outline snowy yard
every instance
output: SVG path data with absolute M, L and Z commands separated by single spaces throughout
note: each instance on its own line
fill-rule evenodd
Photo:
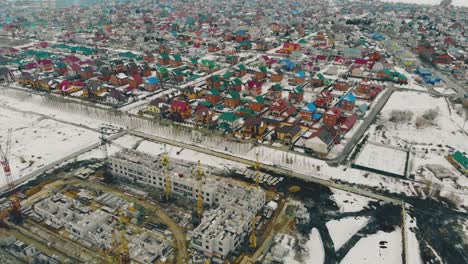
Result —
M 461 117 L 457 114 L 452 105 L 443 98 L 435 97 L 425 93 L 409 92 L 395 92 L 389 100 L 387 104 L 382 110 L 380 116 L 380 120 L 370 127 L 369 132 L 369 141 L 377 142 L 388 145 L 407 147 L 411 147 L 411 155 L 409 167 L 409 174 L 414 176 L 416 180 L 425 182 L 429 180 L 439 184 L 442 191 L 441 196 L 447 196 L 455 193 L 460 197 L 453 200 L 460 205 L 464 204 L 468 204 L 468 195 L 460 190 L 455 190 L 468 187 L 468 180 L 447 161 L 446 156 L 456 151 L 468 151 L 468 125 L 463 132 L 460 122 Z M 433 164 L 442 165 L 454 175 L 453 180 L 449 180 L 441 181 L 430 175 L 424 167 Z M 403 111 L 407 113 L 412 113 L 406 122 L 393 122 L 389 121 L 392 115 L 393 111 Z M 427 113 L 433 110 L 438 113 L 433 120 L 427 122 L 422 125 L 418 125 L 418 121 Z
M 385 264 L 398 264 L 402 263 L 402 242 L 401 229 L 397 228 L 390 233 L 380 231 L 375 234 L 362 238 L 349 252 L 342 261 L 341 264 L 374 264 L 378 263 Z
M 367 217 L 348 217 L 337 220 L 332 220 L 326 223 L 328 229 L 331 237 L 334 243 L 335 250 L 337 250 L 343 246 L 346 242 L 362 228 L 367 225 L 369 218 Z
M 357 212 L 362 210 L 370 204 L 368 203 L 372 201 L 376 201 L 376 200 L 344 191 L 332 188 L 331 190 L 333 194 L 330 198 L 337 204 L 341 213 Z
M 3 108 L 0 108 L 0 132 L 2 144 L 4 143 L 6 133 L 9 128 L 13 128 L 12 139 L 12 145 L 10 163 L 13 179 L 17 179 L 24 175 L 50 163 L 60 159 L 98 141 L 99 139 L 99 134 L 88 129 L 59 122 L 49 119 L 45 119 L 37 115 L 26 113 L 21 113 Z M 0 183 L 2 187 L 5 183 L 5 179 L 2 175 Z
M 389 146 L 385 146 L 377 143 L 368 142 L 365 146 L 363 150 L 359 153 L 358 157 L 354 164 L 363 167 L 371 169 L 390 173 L 403 176 L 407 173 L 405 172 L 406 166 L 406 161 L 408 152 L 406 150 Z

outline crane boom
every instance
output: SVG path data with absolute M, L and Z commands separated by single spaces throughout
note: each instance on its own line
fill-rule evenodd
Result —
M 12 129 L 8 129 L 6 144 L 4 148 L 0 145 L 0 162 L 2 166 L 5 177 L 5 180 L 10 189 L 14 187 L 14 185 L 13 181 L 11 177 L 11 169 L 9 163 L 9 159 L 11 151 L 11 145 Z

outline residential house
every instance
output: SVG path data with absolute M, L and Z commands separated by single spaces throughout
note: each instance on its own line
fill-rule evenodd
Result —
M 189 103 L 184 101 L 174 100 L 173 100 L 170 105 L 171 112 L 173 119 L 178 120 L 184 120 L 192 116 L 192 109 Z
M 249 80 L 247 83 L 247 87 L 246 85 L 247 91 L 246 91 L 248 95 L 254 96 L 261 95 L 262 94 L 262 90 L 263 82 L 256 80 Z
M 213 120 L 214 114 L 214 112 L 208 107 L 202 104 L 201 104 L 199 105 L 198 105 L 195 111 L 195 122 L 199 125 L 206 125 L 210 126 L 210 125 L 214 124 L 214 118 Z
M 239 126 L 240 125 L 241 117 L 232 112 L 225 112 L 221 114 L 218 119 L 218 126 L 221 130 L 228 131 L 229 131 Z
M 265 66 L 259 66 L 259 70 L 255 72 L 255 78 L 258 80 L 262 80 L 266 78 L 267 76 L 267 67 Z
M 120 73 L 114 74 L 112 76 L 110 80 L 111 83 L 116 86 L 122 86 L 128 84 L 129 78 L 128 80 L 128 76 L 125 73 L 121 72 Z
M 354 110 L 356 99 L 353 93 L 350 92 L 343 97 L 341 101 L 341 107 L 346 111 L 350 111 Z
M 177 54 L 175 54 L 171 56 L 170 61 L 170 66 L 173 67 L 178 67 L 182 65 L 183 64 L 181 56 Z
M 225 107 L 234 108 L 240 105 L 240 96 L 239 92 L 235 91 L 230 91 L 226 96 L 224 99 L 224 103 Z
M 263 120 L 261 117 L 252 116 L 252 117 L 247 118 L 244 123 L 244 128 L 243 126 L 242 132 L 243 136 L 247 137 L 248 138 L 255 138 L 259 140 L 263 139 L 263 137 L 267 129 L 267 124 Z
M 166 66 L 170 65 L 170 58 L 168 54 L 160 54 L 158 58 L 158 63 L 162 65 Z
M 384 69 L 378 72 L 377 74 L 377 78 L 387 81 L 393 81 L 399 83 L 407 83 L 407 77 L 404 75 L 395 71 L 390 71 L 389 69 L 385 68 Z
M 149 63 L 151 63 L 155 61 L 155 57 L 154 57 L 153 53 L 149 52 L 145 52 L 144 57 L 143 55 L 143 60 Z
M 313 121 L 313 116 L 317 108 L 312 102 L 309 102 L 299 110 L 299 114 L 302 120 L 309 121 Z
M 323 125 L 312 137 L 306 140 L 305 144 L 305 148 L 321 155 L 327 155 L 335 143 L 337 145 L 340 141 L 340 135 L 339 131 L 332 126 L 327 125 Z
M 275 129 L 275 134 L 274 132 L 273 140 L 277 140 L 284 144 L 289 145 L 291 145 L 301 136 L 302 132 L 301 128 L 299 126 L 291 125 L 285 125 Z
M 212 88 L 211 88 L 206 95 L 205 98 L 206 101 L 214 105 L 215 105 L 221 101 L 222 100 L 220 91 L 218 89 Z
M 133 90 L 139 87 L 139 85 L 143 84 L 143 79 L 140 74 L 134 74 L 133 76 L 129 78 L 129 85 L 128 90 Z
M 79 74 L 82 79 L 89 79 L 93 77 L 94 77 L 94 72 L 93 68 L 89 66 L 86 66 L 82 68 L 81 69 Z
M 334 88 L 335 88 L 341 91 L 346 91 L 349 87 L 349 83 L 346 81 L 341 79 L 337 79 L 334 83 Z
M 343 118 L 345 119 L 340 122 L 340 130 L 344 132 L 347 132 L 352 129 L 356 122 L 357 122 L 357 118 L 355 114 L 352 114 L 345 117 Z
M 288 96 L 290 101 L 292 102 L 299 103 L 303 101 L 304 95 L 304 91 L 303 86 L 297 86 L 293 88 L 292 91 L 290 91 Z
M 189 86 L 184 88 L 183 88 L 180 90 L 182 95 L 186 96 L 187 99 L 190 100 L 196 99 L 201 97 L 202 95 L 202 89 L 198 87 Z
M 239 78 L 235 78 L 231 80 L 230 79 L 228 86 L 228 88 L 232 90 L 232 89 L 237 91 L 240 92 L 242 91 L 242 82 Z
M 336 125 L 338 120 L 341 118 L 342 112 L 343 111 L 341 108 L 334 106 L 335 107 L 331 107 L 328 111 L 325 112 L 324 117 L 324 123 L 329 125 L 334 126 Z
M 277 83 L 282 81 L 283 79 L 284 74 L 282 70 L 281 72 L 281 69 L 272 69 L 274 70 L 270 70 L 271 77 L 271 81 L 273 82 L 277 82 Z
M 210 77 L 206 80 L 206 83 L 209 88 L 210 87 L 216 88 L 218 89 L 221 85 L 221 79 L 219 75 L 214 75 Z
M 283 90 L 282 86 L 279 84 L 277 83 L 270 87 L 270 88 L 267 93 L 268 97 L 272 99 L 278 99 L 282 98 L 282 94 Z
M 265 104 L 265 98 L 260 95 L 257 95 L 252 102 L 251 101 L 248 107 L 250 107 L 248 108 L 258 113 L 263 111 L 266 105 Z
M 148 104 L 146 112 L 153 115 L 160 115 L 164 117 L 169 113 L 169 105 L 166 100 L 165 100 L 161 98 L 158 98 L 154 99 Z
M 120 105 L 126 102 L 127 100 L 127 99 L 123 92 L 120 91 L 116 89 L 111 89 L 107 97 L 106 98 L 106 103 L 116 106 Z
M 305 72 L 303 71 L 298 71 L 298 72 L 294 74 L 294 76 L 292 80 L 292 83 L 295 85 L 303 85 L 305 82 Z
M 365 80 L 363 81 L 358 84 L 357 91 L 358 94 L 368 94 L 368 93 L 372 86 L 370 82 Z
M 235 69 L 235 76 L 240 77 L 242 77 L 247 74 L 247 69 L 245 65 L 243 64 L 238 65 Z
M 153 92 L 151 91 L 153 91 L 157 90 L 160 86 L 160 81 L 157 77 L 153 76 L 149 77 L 144 81 L 144 86 L 145 90 Z
M 287 101 L 283 99 L 278 99 L 274 101 L 273 101 L 270 107 L 271 114 L 274 116 L 278 117 L 282 115 L 282 113 L 286 111 L 289 105 Z
M 315 106 L 322 108 L 326 108 L 330 106 L 333 101 L 334 97 L 332 93 L 330 91 L 326 90 L 325 90 L 318 96 L 314 102 Z

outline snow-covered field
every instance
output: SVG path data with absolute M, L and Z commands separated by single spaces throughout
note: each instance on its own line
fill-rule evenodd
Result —
M 423 264 L 420 253 L 419 244 L 415 233 L 415 229 L 417 229 L 417 226 L 416 219 L 412 218 L 409 214 L 406 214 L 406 225 L 407 247 L 408 247 L 407 254 L 407 259 L 408 263 L 415 264 Z
M 401 149 L 374 143 L 368 142 L 358 156 L 354 164 L 365 167 L 378 170 L 387 172 L 399 175 L 405 175 L 406 161 L 407 155 L 407 151 Z
M 343 246 L 346 242 L 362 228 L 367 225 L 369 218 L 367 217 L 347 217 L 337 220 L 332 220 L 326 223 L 328 229 L 331 237 L 333 241 L 335 250 L 337 250 Z
M 13 178 L 16 179 L 43 166 L 60 159 L 98 141 L 99 139 L 99 134 L 88 129 L 47 119 L 40 116 L 28 113 L 23 113 L 0 107 L 0 132 L 2 144 L 5 144 L 5 136 L 9 128 L 13 128 L 12 137 L 12 144 L 10 162 Z M 6 183 L 2 171 L 2 176 L 0 182 L 0 187 Z
M 370 201 L 377 201 L 373 199 L 372 199 L 359 195 L 332 188 L 333 195 L 330 196 L 330 200 L 331 199 L 338 205 L 340 213 L 344 213 L 355 212 L 360 211 L 367 207 Z
M 468 195 L 462 190 L 456 190 L 468 187 L 468 180 L 449 163 L 445 157 L 456 150 L 468 152 L 468 126 L 466 126 L 464 132 L 460 124 L 462 119 L 445 99 L 440 97 L 435 97 L 425 93 L 411 92 L 395 92 L 382 110 L 380 116 L 380 121 L 370 127 L 369 132 L 369 141 L 377 142 L 388 145 L 410 147 L 411 149 L 410 167 L 409 174 L 414 175 L 416 180 L 424 182 L 430 180 L 440 184 L 443 190 L 442 195 L 444 196 L 456 194 L 461 199 L 456 202 L 460 204 L 468 204 Z M 453 173 L 455 179 L 442 182 L 434 177 L 429 179 L 427 173 L 421 171 L 425 166 L 431 164 L 438 164 L 443 166 Z M 408 122 L 398 123 L 389 122 L 390 113 L 394 110 L 407 111 L 413 113 L 412 119 Z M 416 120 L 429 110 L 435 110 L 439 113 L 434 120 L 423 126 L 416 126 Z
M 398 3 L 417 4 L 435 5 L 439 5 L 441 1 L 442 0 L 383 0 L 381 1 L 388 2 Z M 452 3 L 453 6 L 463 6 L 468 7 L 468 1 L 464 0 L 453 0 Z
M 390 233 L 380 231 L 374 234 L 361 238 L 357 244 L 352 248 L 342 261 L 341 264 L 374 264 L 378 263 L 385 264 L 398 264 L 402 263 L 402 242 L 401 229 L 397 228 Z

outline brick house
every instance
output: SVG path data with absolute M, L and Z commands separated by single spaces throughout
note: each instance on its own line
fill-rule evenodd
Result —
M 331 107 L 326 113 L 325 111 L 324 119 L 324 123 L 333 126 L 335 126 L 337 123 L 342 114 L 343 109 L 336 107 Z
M 230 91 L 224 99 L 224 104 L 225 106 L 230 108 L 234 108 L 240 105 L 240 96 L 239 92 L 235 91 Z

